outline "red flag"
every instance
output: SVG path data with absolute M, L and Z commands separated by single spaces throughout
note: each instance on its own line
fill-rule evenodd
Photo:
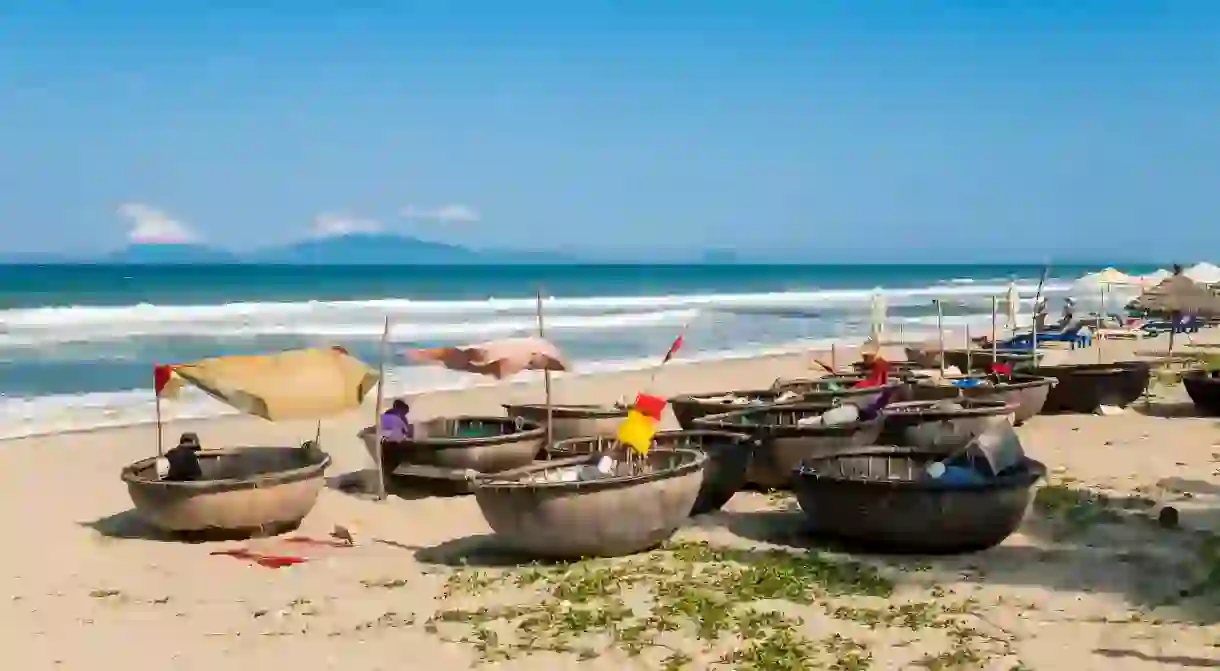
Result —
M 684 335 L 679 335 L 674 341 L 665 356 L 662 362 L 662 365 L 669 362 L 682 346 L 684 341 Z
M 174 377 L 173 367 L 169 365 L 162 365 L 154 364 L 154 387 L 156 396 L 161 396 Z
M 633 408 L 642 414 L 661 422 L 663 412 L 668 402 L 663 398 L 642 393 L 637 395 Z
M 989 372 L 995 375 L 1003 375 L 1012 376 L 1012 366 L 1010 365 L 998 363 L 994 363 L 989 366 Z

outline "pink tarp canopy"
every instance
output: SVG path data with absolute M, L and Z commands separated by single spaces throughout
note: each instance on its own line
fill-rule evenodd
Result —
M 542 338 L 529 337 L 507 339 L 471 345 L 410 350 L 406 352 L 407 358 L 415 362 L 440 364 L 452 370 L 475 373 L 504 379 L 524 370 L 568 371 L 571 367 L 554 344 Z

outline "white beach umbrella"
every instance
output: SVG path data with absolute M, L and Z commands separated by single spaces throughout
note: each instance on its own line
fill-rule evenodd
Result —
M 1006 327 L 1012 329 L 1016 327 L 1020 303 L 1019 291 L 1015 282 L 1011 282 L 1008 289 L 1005 300 L 1006 320 Z
M 1171 272 L 1165 269 L 1159 269 L 1149 274 L 1136 277 L 1142 289 L 1146 290 L 1152 288 L 1171 276 Z
M 1190 267 L 1183 272 L 1184 275 L 1195 282 L 1203 284 L 1209 284 L 1220 283 L 1220 267 L 1210 263 L 1203 262 Z
M 883 291 L 880 287 L 876 287 L 873 292 L 870 298 L 870 337 L 879 342 L 885 329 L 887 306 Z

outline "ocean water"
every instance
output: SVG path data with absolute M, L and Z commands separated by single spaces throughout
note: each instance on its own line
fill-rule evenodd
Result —
M 989 328 L 992 295 L 1002 295 L 1014 279 L 1026 300 L 1034 294 L 1042 268 L 1018 265 L 886 266 L 526 266 L 372 267 L 208 266 L 204 267 L 99 266 L 0 266 L 0 438 L 151 421 L 156 411 L 151 387 L 153 363 L 189 361 L 215 355 L 259 353 L 294 347 L 339 344 L 375 365 L 385 317 L 391 318 L 391 360 L 387 364 L 387 392 L 395 394 L 487 383 L 481 377 L 407 364 L 401 352 L 407 348 L 468 343 L 535 332 L 536 297 L 541 289 L 547 333 L 575 363 L 575 374 L 646 366 L 657 361 L 678 333 L 689 324 L 679 360 L 731 357 L 825 346 L 834 341 L 858 343 L 867 330 L 869 297 L 874 287 L 882 287 L 887 297 L 891 333 L 901 327 L 906 336 L 935 335 L 935 299 L 943 300 L 947 326 Z M 169 419 L 224 414 L 226 407 L 197 393 L 163 403 L 163 415 Z M 1073 279 L 1098 267 L 1055 267 L 1046 289 L 1052 298 L 1062 295 Z M 1148 272 L 1155 268 L 1130 267 L 1129 272 Z

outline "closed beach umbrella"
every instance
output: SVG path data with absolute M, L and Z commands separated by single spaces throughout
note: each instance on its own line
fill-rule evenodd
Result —
M 883 291 L 880 287 L 876 287 L 873 292 L 870 299 L 870 337 L 876 341 L 880 342 L 885 326 L 887 308 L 886 301 Z
M 1006 312 L 1007 328 L 1012 329 L 1016 327 L 1020 301 L 1019 292 L 1016 283 L 1012 282 L 1009 286 L 1006 297 Z
M 506 339 L 471 345 L 412 350 L 407 352 L 407 357 L 415 362 L 439 364 L 452 370 L 481 374 L 503 379 L 524 370 L 566 371 L 570 369 L 569 364 L 555 345 L 547 340 L 536 337 Z
M 296 419 L 318 419 L 358 408 L 367 394 L 379 380 L 377 373 L 341 348 L 318 348 L 286 351 L 272 355 L 216 357 L 170 367 L 174 376 L 219 400 L 245 413 L 273 421 Z

